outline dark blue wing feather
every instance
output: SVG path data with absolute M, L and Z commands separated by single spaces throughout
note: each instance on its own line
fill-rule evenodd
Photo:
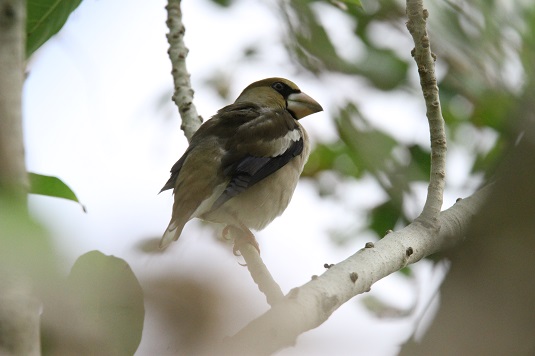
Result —
M 296 141 L 281 155 L 274 157 L 257 157 L 248 155 L 234 165 L 227 167 L 224 173 L 232 177 L 225 190 L 213 205 L 211 210 L 215 210 L 231 198 L 239 194 L 268 176 L 272 174 L 287 164 L 293 158 L 302 153 L 303 149 L 303 139 Z

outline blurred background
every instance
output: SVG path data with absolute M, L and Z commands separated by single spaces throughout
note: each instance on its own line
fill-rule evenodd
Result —
M 165 1 L 86 0 L 76 9 L 63 29 L 32 56 L 24 89 L 24 127 L 27 167 L 32 172 L 59 177 L 74 190 L 87 212 L 71 201 L 32 195 L 30 202 L 31 212 L 49 232 L 60 257 L 60 266 L 66 275 L 77 257 L 93 249 L 125 259 L 141 282 L 146 296 L 146 317 L 141 344 L 136 355 L 194 353 L 206 338 L 232 335 L 269 307 L 228 243 L 219 240 L 217 230 L 196 220 L 188 223 L 179 241 L 164 253 L 155 252 L 153 243 L 162 235 L 171 215 L 172 197 L 169 192 L 157 194 L 169 176 L 169 170 L 187 147 L 177 110 L 171 100 L 173 87 L 167 50 Z M 183 20 L 186 27 L 187 64 L 195 94 L 195 105 L 205 120 L 233 100 L 249 83 L 270 76 L 287 77 L 320 103 L 325 111 L 302 120 L 315 147 L 288 210 L 257 236 L 265 263 L 285 293 L 324 271 L 324 263 L 336 263 L 352 255 L 366 243 L 382 237 L 388 229 L 402 228 L 419 214 L 425 198 L 429 168 L 429 132 L 416 68 L 410 52 L 414 45 L 406 27 L 404 1 L 362 1 L 362 8 L 351 1 L 292 1 L 199 0 L 182 2 Z M 431 48 L 438 56 L 436 67 L 448 137 L 447 183 L 444 208 L 450 207 L 458 197 L 468 196 L 493 175 L 497 163 L 507 145 L 519 138 L 512 133 L 515 123 L 510 113 L 525 94 L 532 76 L 533 50 L 526 44 L 534 26 L 532 6 L 526 1 L 495 3 L 482 0 L 468 3 L 460 1 L 428 1 Z M 296 347 L 281 351 L 277 355 L 393 355 L 411 335 L 420 333 L 432 318 L 439 301 L 438 289 L 449 263 L 437 259 L 420 262 L 375 284 L 368 294 L 357 296 L 341 308 L 322 326 L 299 337 Z

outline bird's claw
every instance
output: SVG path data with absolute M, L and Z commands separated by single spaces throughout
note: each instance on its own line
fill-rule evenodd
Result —
M 241 256 L 241 255 L 238 245 L 235 243 L 233 247 L 233 255 L 238 257 Z
M 234 237 L 233 255 L 237 256 L 241 256 L 240 248 L 244 243 L 248 243 L 252 245 L 258 252 L 260 255 L 260 250 L 259 245 L 254 235 L 247 227 L 243 226 L 239 228 L 232 225 L 228 225 L 223 229 L 222 234 L 224 239 L 229 240 Z

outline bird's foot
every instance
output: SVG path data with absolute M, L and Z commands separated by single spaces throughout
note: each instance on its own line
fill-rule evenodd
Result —
M 227 225 L 222 232 L 224 239 L 234 238 L 233 254 L 236 256 L 240 256 L 240 249 L 243 244 L 248 243 L 252 245 L 258 252 L 260 255 L 259 245 L 254 235 L 246 226 L 242 225 L 239 227 L 232 225 Z M 230 234 L 230 238 L 227 236 Z

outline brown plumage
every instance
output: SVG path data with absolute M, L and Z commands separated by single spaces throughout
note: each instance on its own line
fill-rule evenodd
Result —
M 174 203 L 171 221 L 160 242 L 160 247 L 164 248 L 179 237 L 185 224 L 194 217 L 236 228 L 255 239 L 249 229 L 261 230 L 284 211 L 289 203 L 309 153 L 307 133 L 297 120 L 313 113 L 322 111 L 322 107 L 290 81 L 282 78 L 269 78 L 251 84 L 243 91 L 234 103 L 223 108 L 214 116 L 202 125 L 193 136 L 187 150 L 171 169 L 171 177 L 161 190 L 174 189 Z

